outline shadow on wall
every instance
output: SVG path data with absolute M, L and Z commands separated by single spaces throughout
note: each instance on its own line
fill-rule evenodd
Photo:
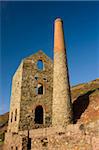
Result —
M 94 90 L 87 92 L 87 93 L 80 96 L 73 102 L 73 120 L 74 124 L 77 123 L 77 120 L 80 119 L 80 118 L 82 114 L 83 113 L 84 113 L 87 108 L 89 104 L 89 95 L 95 91 L 96 90 Z

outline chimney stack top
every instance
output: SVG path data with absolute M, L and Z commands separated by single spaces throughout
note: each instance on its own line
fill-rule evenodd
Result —
M 56 20 L 55 18 L 55 22 L 60 21 L 62 22 L 62 19 L 61 18 L 57 18 Z

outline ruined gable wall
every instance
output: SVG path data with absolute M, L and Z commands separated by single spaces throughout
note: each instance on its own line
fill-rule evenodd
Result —
M 52 113 L 52 89 L 53 91 L 52 85 L 53 65 L 51 60 L 45 54 L 40 51 L 39 52 L 25 59 L 23 65 L 22 83 L 21 101 L 20 118 L 19 130 L 23 130 L 37 128 L 34 121 L 35 115 L 35 110 L 36 106 L 40 105 L 43 107 L 44 113 L 44 123 L 43 125 L 39 125 L 39 127 L 49 126 L 51 123 L 52 117 L 51 119 Z M 42 95 L 38 95 L 36 92 L 36 88 L 38 83 L 42 83 L 44 88 L 44 94 Z M 42 60 L 44 64 L 44 70 L 39 70 L 37 67 L 37 62 L 38 60 Z M 35 76 L 39 78 L 36 81 Z

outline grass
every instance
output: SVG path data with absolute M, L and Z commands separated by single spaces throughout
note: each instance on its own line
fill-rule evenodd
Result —
M 4 141 L 0 141 L 0 145 L 4 144 Z

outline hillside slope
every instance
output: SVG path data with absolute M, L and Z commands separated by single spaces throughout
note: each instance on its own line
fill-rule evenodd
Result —
M 3 143 L 6 130 L 7 132 L 8 119 L 9 113 L 8 112 L 2 115 L 0 115 L 0 150 L 4 149 L 2 148 L 3 146 Z
M 2 115 L 0 115 L 0 139 L 4 139 L 4 134 L 7 130 L 8 121 L 9 113 L 8 112 Z
M 85 124 L 85 123 L 89 123 L 93 121 L 95 121 L 99 119 L 99 79 L 97 79 L 88 83 L 82 84 L 81 84 L 71 88 L 71 92 L 73 105 L 74 121 L 74 123 L 79 122 Z

